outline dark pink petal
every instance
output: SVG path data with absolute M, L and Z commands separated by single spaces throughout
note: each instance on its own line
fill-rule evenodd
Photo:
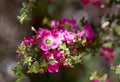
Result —
M 86 33 L 86 38 L 89 40 L 93 39 L 95 36 L 94 37 L 94 32 L 90 31 Z
M 59 67 L 58 63 L 54 63 L 56 64 L 48 64 L 48 72 L 52 73 L 57 72 L 59 71 Z
M 85 24 L 84 27 L 85 30 L 90 31 L 92 30 L 92 28 L 91 24 Z
M 73 25 L 74 25 L 78 22 L 77 21 L 73 19 L 69 22 Z
M 83 4 L 87 4 L 90 3 L 90 0 L 81 0 Z
M 41 45 L 41 47 L 40 45 L 41 50 L 46 51 L 50 50 L 50 46 Z
M 95 79 L 94 78 L 94 82 L 101 82 L 99 80 Z
M 107 55 L 103 53 L 105 52 L 100 52 L 100 54 L 103 58 L 104 57 L 106 56 Z
M 43 58 L 47 60 L 49 60 L 52 55 L 50 52 L 46 52 L 43 54 Z
M 115 58 L 114 57 L 113 55 L 110 55 L 110 58 L 111 60 Z
M 51 34 L 50 30 L 46 30 L 48 29 L 44 30 L 43 31 L 42 36 L 45 37 L 52 35 Z
M 106 61 L 109 61 L 114 59 L 114 55 L 113 54 L 114 50 L 111 48 L 109 48 L 104 46 L 103 45 L 102 50 L 100 53 L 101 56 L 105 58 Z
M 107 61 L 110 61 L 110 58 L 109 57 L 105 57 L 106 62 Z
M 94 32 L 93 32 L 91 24 L 85 24 L 84 26 L 84 30 L 86 33 L 86 38 L 89 40 L 93 39 L 95 36 Z
M 67 20 L 68 19 L 61 19 L 63 20 L 59 20 L 59 24 L 65 24 Z
M 92 3 L 94 6 L 100 6 L 101 5 L 100 1 L 96 1 Z
M 64 65 L 64 67 L 68 69 L 72 67 L 69 65 Z
M 111 82 L 110 78 L 107 78 L 105 82 Z
M 52 0 L 47 0 L 48 2 L 52 2 Z
M 104 47 L 101 48 L 105 51 L 108 51 L 109 53 L 113 53 L 114 51 L 112 48 Z
M 81 38 L 85 33 L 85 31 L 80 31 L 76 34 Z
M 36 42 L 34 37 L 30 36 L 26 37 L 24 39 L 24 44 L 27 45 L 31 44 L 34 45 L 35 43 Z
M 63 59 L 61 58 L 65 58 L 64 57 L 63 53 L 57 50 L 56 49 L 53 53 L 54 58 L 58 60 Z

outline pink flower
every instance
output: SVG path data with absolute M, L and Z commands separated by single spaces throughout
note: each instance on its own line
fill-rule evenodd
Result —
M 27 45 L 31 44 L 34 45 L 35 43 L 35 38 L 31 36 L 27 36 L 29 37 L 25 37 L 24 40 L 24 44 Z
M 95 6 L 100 6 L 101 4 L 99 0 L 97 1 L 95 1 L 91 4 Z
M 77 35 L 81 38 L 85 33 L 85 31 L 78 31 Z
M 62 20 L 59 20 L 60 28 L 70 30 L 77 30 L 78 26 L 77 28 L 76 24 L 77 23 L 76 20 L 72 19 L 68 19 L 66 18 Z
M 38 28 L 40 29 L 35 31 L 37 38 L 41 37 L 41 36 L 44 31 L 44 30 L 48 30 L 45 28 Z
M 43 58 L 47 60 L 49 60 L 51 58 L 52 54 L 50 52 L 46 52 L 43 54 Z
M 56 27 L 57 25 L 57 21 L 53 20 L 52 20 L 50 24 L 51 27 Z
M 73 32 L 68 32 L 70 31 L 66 32 L 64 38 L 65 36 L 65 40 L 68 42 L 66 43 L 70 43 L 68 44 L 72 43 L 76 41 L 76 34 Z
M 105 82 L 111 82 L 110 78 L 107 78 Z
M 96 6 L 100 6 L 100 4 L 101 4 L 99 0 L 81 0 L 83 4 L 87 4 L 92 3 L 92 5 Z
M 46 29 L 44 29 L 41 35 L 42 36 L 38 38 L 38 42 L 40 47 L 43 51 L 47 51 L 51 49 L 54 49 L 58 47 L 60 41 L 58 41 L 59 39 L 57 38 L 59 38 L 57 34 L 51 33 L 51 31 Z
M 49 63 L 48 66 L 48 72 L 52 73 L 60 71 L 59 70 L 59 66 L 58 62 L 53 62 L 55 63 Z
M 65 41 L 65 36 L 64 38 L 66 31 L 67 30 L 58 30 L 57 33 L 59 37 L 59 39 L 60 41 Z M 61 42 L 61 43 L 62 43 L 63 42 Z
M 100 53 L 101 56 L 105 58 L 106 61 L 110 61 L 110 60 L 114 59 L 114 55 L 113 54 L 114 50 L 111 48 L 106 47 L 102 47 L 102 51 Z
M 84 29 L 86 33 L 86 38 L 89 40 L 93 39 L 95 36 L 93 31 L 92 28 L 91 24 L 85 24 L 84 27 Z
M 61 51 L 55 50 L 53 53 L 53 55 L 56 60 L 60 60 L 60 59 L 64 58 L 64 53 Z
M 94 82 L 101 82 L 97 79 L 94 79 Z

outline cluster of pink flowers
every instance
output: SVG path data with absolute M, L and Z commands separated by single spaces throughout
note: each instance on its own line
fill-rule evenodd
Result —
M 100 6 L 101 2 L 100 4 L 100 0 L 81 0 L 83 4 L 89 4 L 90 3 L 94 6 Z
M 105 47 L 103 46 L 101 51 L 100 54 L 106 61 L 109 61 L 114 59 L 114 54 L 113 56 L 114 50 L 113 48 Z
M 60 66 L 71 67 L 72 67 L 73 64 L 70 58 L 73 57 L 79 56 L 79 51 L 76 50 L 79 48 L 80 42 L 82 45 L 82 39 L 90 40 L 94 38 L 95 36 L 93 31 L 92 28 L 91 24 L 88 24 L 88 23 L 83 26 L 82 31 L 77 27 L 77 25 L 76 20 L 70 19 L 66 19 L 66 18 L 58 21 L 54 20 L 50 22 L 50 27 L 52 28 L 48 29 L 44 28 L 40 28 L 39 30 L 35 30 L 36 34 L 35 36 L 31 36 L 24 38 L 24 44 L 27 48 L 27 46 L 38 45 L 39 47 L 39 52 L 43 54 L 41 58 L 45 60 L 47 65 L 46 66 L 43 70 L 42 68 L 42 72 L 45 72 L 46 70 L 51 73 L 60 71 L 59 70 Z M 77 58 L 76 60 L 73 61 L 77 61 Z

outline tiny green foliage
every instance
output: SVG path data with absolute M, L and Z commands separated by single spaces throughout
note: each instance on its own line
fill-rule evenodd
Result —
M 120 25 L 119 25 L 115 28 L 115 32 L 119 35 L 120 35 Z
M 91 75 L 90 80 L 93 80 L 95 82 L 94 80 L 97 80 L 99 82 L 105 82 L 108 76 L 109 75 L 105 74 L 101 76 L 99 76 L 97 71 L 94 71 Z
M 14 73 L 14 75 L 15 75 L 17 79 L 16 82 L 22 82 L 22 80 L 26 78 L 25 74 L 24 73 L 24 69 L 22 65 L 22 61 L 20 62 L 18 62 L 18 66 L 17 66 L 13 68 L 12 69 Z
M 34 1 L 32 2 L 29 3 L 25 2 L 23 4 L 22 3 L 23 7 L 20 11 L 20 15 L 17 17 L 21 24 L 23 24 L 24 21 L 29 20 L 31 19 L 27 16 L 29 16 L 31 12 L 34 7 L 34 6 L 33 2 L 36 2 Z

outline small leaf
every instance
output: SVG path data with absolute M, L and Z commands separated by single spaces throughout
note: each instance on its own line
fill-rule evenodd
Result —
M 119 35 L 120 35 L 120 25 L 119 25 L 115 28 L 115 32 Z
M 36 30 L 32 25 L 31 29 L 32 31 L 36 31 Z
M 38 65 L 34 65 L 30 66 L 27 72 L 28 73 L 38 73 L 40 70 L 40 66 Z
M 45 25 L 49 25 L 50 21 L 46 16 L 43 20 L 42 24 Z
M 31 56 L 24 55 L 24 60 L 23 58 L 24 64 L 26 64 L 31 65 L 32 61 L 33 61 Z
M 64 44 L 61 44 L 59 45 L 59 49 L 61 49 L 65 50 L 67 48 L 66 45 L 67 44 L 62 43 Z

